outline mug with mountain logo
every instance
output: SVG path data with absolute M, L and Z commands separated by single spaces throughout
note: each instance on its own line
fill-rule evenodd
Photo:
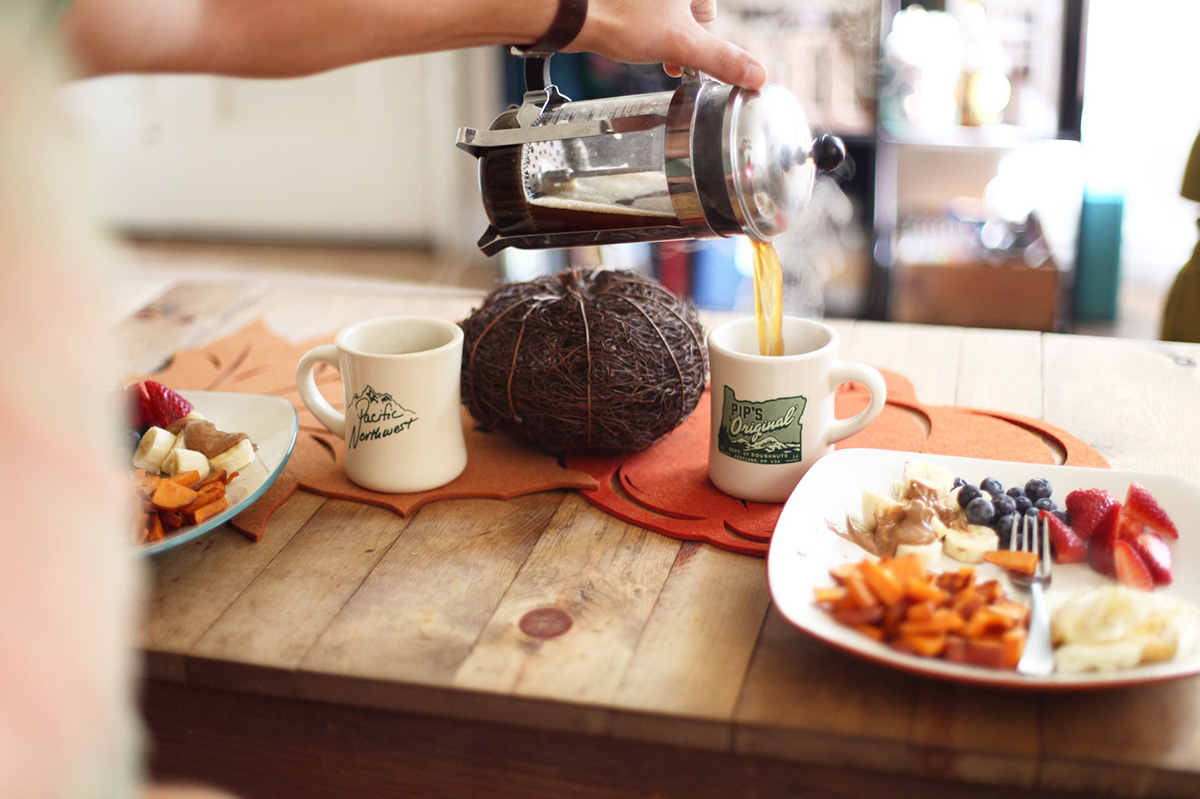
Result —
M 430 317 L 396 316 L 374 319 L 350 325 L 337 333 L 334 344 L 314 348 L 303 356 L 297 366 L 296 378 L 300 396 L 313 415 L 333 433 L 344 439 L 344 467 L 348 479 L 365 489 L 389 493 L 407 493 L 429 490 L 447 484 L 463 473 L 467 459 L 460 402 L 460 381 L 463 335 L 461 328 L 452 322 Z M 345 412 L 337 411 L 317 388 L 315 371 L 320 364 L 327 364 L 340 372 Z
M 838 359 L 838 334 L 829 326 L 813 320 L 787 316 L 781 321 L 785 354 L 764 356 L 760 352 L 756 318 L 750 317 L 719 325 L 708 335 L 711 381 L 711 431 L 708 467 L 709 479 L 720 491 L 740 499 L 761 502 L 784 502 L 813 462 L 833 449 L 833 444 L 864 428 L 882 411 L 887 389 L 881 374 L 872 367 Z M 834 394 L 840 384 L 850 381 L 862 382 L 871 393 L 868 408 L 847 420 L 834 417 Z

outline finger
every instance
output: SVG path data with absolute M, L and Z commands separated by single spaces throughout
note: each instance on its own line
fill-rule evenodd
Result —
M 703 28 L 708 29 L 712 26 L 716 19 L 717 13 L 717 5 L 716 0 L 693 0 L 691 6 L 691 10 L 693 17 Z
M 688 57 L 678 59 L 679 63 L 688 65 L 720 81 L 753 89 L 759 89 L 766 83 L 767 77 L 766 69 L 762 62 L 743 49 L 712 35 L 702 29 L 698 29 L 692 44 L 687 50 Z

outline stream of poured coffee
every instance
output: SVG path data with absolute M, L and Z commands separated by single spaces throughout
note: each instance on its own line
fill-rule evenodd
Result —
M 782 331 L 783 306 L 782 301 L 783 282 L 782 269 L 776 250 L 771 242 L 751 239 L 754 251 L 753 281 L 755 296 L 755 308 L 760 355 L 780 356 L 784 354 Z

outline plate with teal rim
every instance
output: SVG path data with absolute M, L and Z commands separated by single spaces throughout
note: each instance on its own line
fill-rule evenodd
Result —
M 1174 579 L 1170 585 L 1157 588 L 1154 592 L 1200 608 L 1200 485 L 1183 478 L 1166 474 L 1059 465 L 1046 465 L 862 448 L 846 448 L 823 457 L 808 471 L 784 506 L 774 532 L 767 558 L 768 583 L 775 606 L 785 619 L 800 630 L 836 648 L 880 665 L 930 677 L 977 685 L 1028 690 L 1081 690 L 1120 687 L 1200 675 L 1200 647 L 1175 659 L 1111 671 L 1066 672 L 1037 677 L 904 653 L 839 623 L 814 601 L 814 588 L 834 585 L 829 569 L 873 556 L 830 529 L 845 529 L 847 514 L 860 514 L 864 488 L 890 497 L 907 460 L 938 464 L 977 486 L 985 477 L 995 477 L 1005 486 L 1024 485 L 1029 478 L 1044 477 L 1053 485 L 1053 499 L 1059 500 L 1078 488 L 1104 488 L 1123 500 L 1132 481 L 1149 489 L 1178 526 L 1179 538 L 1170 545 Z M 1046 596 L 1053 608 L 1062 597 L 1089 587 L 1113 583 L 1114 579 L 1097 574 L 1085 563 L 1053 566 L 1053 580 Z M 1010 597 L 1025 602 L 1027 595 L 1011 585 L 1004 570 L 987 562 L 974 565 L 980 580 L 999 579 Z M 954 571 L 965 565 L 942 554 L 934 571 Z
M 256 447 L 255 459 L 230 482 L 227 488 L 229 508 L 200 524 L 181 528 L 168 534 L 162 540 L 136 546 L 138 555 L 154 555 L 185 544 L 222 525 L 246 509 L 272 485 L 282 472 L 293 450 L 298 434 L 298 416 L 294 405 L 286 399 L 271 396 L 228 392 L 182 391 L 181 395 L 192 403 L 196 411 L 223 431 L 247 434 Z

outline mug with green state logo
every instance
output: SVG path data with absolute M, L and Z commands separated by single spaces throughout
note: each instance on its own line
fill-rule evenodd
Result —
M 790 316 L 782 319 L 784 354 L 778 357 L 760 355 L 756 318 L 750 317 L 724 323 L 710 332 L 707 340 L 710 361 L 711 429 L 708 465 L 709 480 L 723 493 L 745 500 L 770 503 L 784 502 L 809 468 L 837 442 L 864 428 L 883 410 L 887 388 L 880 372 L 868 365 L 841 360 L 838 356 L 839 337 L 834 329 L 818 321 Z M 868 407 L 853 417 L 838 420 L 834 413 L 834 394 L 840 385 L 853 380 L 864 385 L 871 395 Z
M 361 487 L 378 492 L 403 493 L 426 491 L 451 482 L 464 471 L 467 461 L 460 397 L 461 364 L 464 336 L 461 328 L 453 322 L 430 317 L 392 316 L 355 323 L 336 333 L 335 344 L 317 347 L 306 353 L 297 364 L 296 381 L 301 398 L 319 422 L 344 440 L 344 467 L 347 478 Z M 317 387 L 314 370 L 324 363 L 339 371 L 345 412 L 335 409 Z

